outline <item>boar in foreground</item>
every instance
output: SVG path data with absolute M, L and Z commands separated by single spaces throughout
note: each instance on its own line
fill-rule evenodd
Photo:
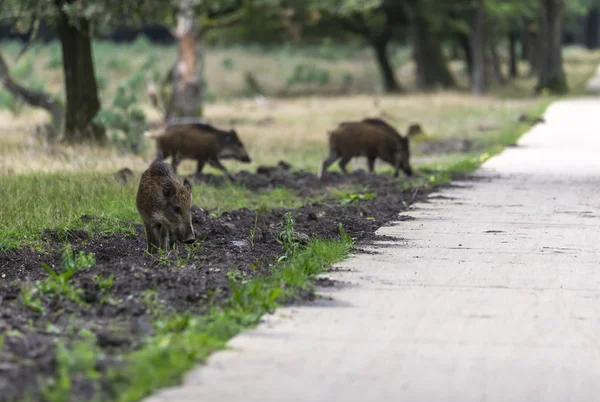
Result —
M 162 161 L 154 161 L 142 175 L 139 185 L 136 200 L 136 206 L 144 223 L 147 240 L 147 248 L 149 253 L 154 254 L 160 249 L 167 252 L 175 241 L 186 243 L 193 243 L 195 239 L 191 213 L 192 201 L 192 190 L 190 182 L 186 179 L 182 185 L 169 164 Z
M 353 157 L 367 157 L 369 172 L 373 173 L 376 159 L 381 159 L 394 167 L 394 177 L 398 177 L 400 169 L 408 176 L 412 175 L 412 169 L 409 162 L 410 156 L 409 138 L 422 132 L 421 126 L 417 124 L 410 125 L 407 137 L 405 137 L 383 120 L 376 118 L 368 118 L 358 122 L 343 122 L 334 130 L 328 133 L 329 137 L 329 156 L 323 161 L 319 177 L 339 158 L 339 166 L 343 172 L 347 173 L 346 166 Z
M 245 163 L 251 162 L 244 145 L 239 138 L 235 130 L 224 131 L 203 123 L 194 123 L 169 126 L 164 134 L 155 138 L 157 145 L 156 160 L 163 160 L 168 157 L 172 156 L 172 166 L 176 173 L 179 162 L 185 159 L 193 159 L 197 161 L 196 175 L 200 175 L 205 164 L 208 163 L 212 166 L 222 171 L 233 181 L 233 178 L 221 163 L 220 159 L 233 158 Z

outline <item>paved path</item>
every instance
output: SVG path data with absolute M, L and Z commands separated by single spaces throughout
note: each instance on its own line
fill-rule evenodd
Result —
M 280 309 L 256 330 L 245 333 L 231 341 L 232 350 L 215 354 L 206 365 L 188 374 L 183 387 L 162 391 L 145 402 L 360 402 L 484 402 L 575 402 L 600 401 L 600 100 L 556 102 L 546 113 L 547 124 L 536 126 L 515 146 L 487 162 L 478 174 L 483 180 L 465 183 L 409 210 L 405 215 L 417 218 L 378 231 L 399 240 L 373 255 L 358 255 L 339 265 L 352 271 L 327 275 L 350 283 L 341 289 L 321 290 L 334 299 L 309 306 Z

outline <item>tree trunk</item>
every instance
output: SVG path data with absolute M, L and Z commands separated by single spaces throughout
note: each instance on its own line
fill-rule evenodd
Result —
M 513 79 L 518 77 L 518 70 L 517 49 L 518 33 L 515 31 L 511 31 L 508 36 L 509 46 L 509 78 Z
M 463 52 L 464 58 L 466 65 L 467 71 L 470 78 L 473 72 L 473 60 L 469 38 L 468 34 L 459 33 L 457 36 L 457 40 Z
M 562 51 L 563 18 L 564 10 L 564 0 L 540 0 L 541 6 L 540 10 L 541 58 L 539 67 L 538 82 L 536 89 L 538 93 L 545 89 L 553 93 L 557 93 L 561 94 L 569 91 L 563 66 Z
M 412 32 L 413 52 L 413 56 L 416 66 L 416 77 L 417 87 L 422 90 L 433 89 L 440 87 L 444 88 L 455 87 L 455 82 L 448 67 L 447 62 L 442 52 L 441 44 L 437 33 L 432 30 L 431 25 L 425 16 L 420 15 L 417 11 L 414 16 L 410 24 Z
M 473 94 L 482 94 L 486 92 L 488 88 L 488 78 L 486 65 L 485 46 L 485 18 L 483 2 L 480 0 L 472 12 L 470 45 L 471 43 L 471 52 L 473 56 L 473 70 L 471 82 L 471 86 Z
M 521 32 L 521 44 L 522 44 L 521 48 L 520 59 L 524 61 L 529 61 L 530 40 L 528 27 L 528 23 L 526 23 L 523 28 Z
M 529 71 L 528 75 L 531 77 L 535 76 L 539 70 L 540 54 L 541 50 L 540 37 L 538 30 L 533 23 L 528 27 L 528 52 L 527 54 L 529 66 Z
M 172 73 L 172 92 L 165 118 L 167 121 L 173 118 L 188 117 L 201 117 L 203 112 L 203 79 L 204 73 L 203 40 L 201 28 L 196 25 L 193 7 L 194 0 L 182 0 L 175 35 L 178 40 L 178 58 Z
M 2 54 L 0 52 L 0 82 L 10 94 L 31 106 L 45 109 L 51 115 L 53 127 L 60 128 L 64 117 L 64 109 L 60 102 L 47 93 L 31 90 L 22 86 L 18 83 L 14 81 L 10 75 L 7 65 Z
M 58 23 L 58 32 L 61 43 L 66 96 L 65 131 L 65 140 L 73 142 L 93 139 L 103 143 L 106 139 L 106 134 L 103 127 L 92 121 L 100 109 L 100 105 L 92 55 L 92 46 L 88 20 L 82 18 L 77 21 L 77 27 L 71 24 L 67 15 L 61 11 Z M 57 2 L 58 7 L 62 7 L 62 2 Z
M 372 41 L 372 45 L 374 49 L 382 78 L 384 89 L 386 93 L 397 93 L 402 92 L 402 88 L 397 80 L 393 69 L 389 60 L 387 49 L 389 41 L 389 38 L 385 37 L 380 37 Z
M 599 28 L 600 21 L 599 14 L 599 10 L 595 8 L 589 11 L 585 19 L 584 30 L 584 43 L 589 50 L 598 48 Z
M 501 61 L 497 51 L 496 45 L 494 43 L 490 43 L 489 49 L 490 51 L 490 58 L 492 70 L 495 78 L 497 82 L 501 85 L 505 85 L 507 81 L 503 74 L 502 70 Z

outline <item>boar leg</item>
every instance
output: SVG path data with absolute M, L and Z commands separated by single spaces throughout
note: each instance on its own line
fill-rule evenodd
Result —
M 335 152 L 331 152 L 329 156 L 323 162 L 321 167 L 321 171 L 320 171 L 318 176 L 321 177 L 324 173 L 339 157 L 339 155 Z
M 205 164 L 205 161 L 203 160 L 198 160 L 197 163 L 197 169 L 195 175 L 197 178 L 201 176 L 202 171 Z
M 148 251 L 152 256 L 156 253 L 159 243 L 157 237 L 157 231 L 155 227 L 154 227 L 150 224 L 145 224 L 145 228 L 147 241 L 147 247 Z
M 352 158 L 351 156 L 343 156 L 338 165 L 344 174 L 347 174 L 348 172 L 346 167 L 348 163 Z
M 374 171 L 374 169 L 376 157 L 370 156 L 368 156 L 367 159 L 368 165 L 368 169 L 370 173 L 373 173 Z
M 166 226 L 161 224 L 159 236 L 160 238 L 160 248 L 165 252 L 169 251 L 170 241 L 169 236 L 169 232 Z
M 175 152 L 173 155 L 172 160 L 172 166 L 175 173 L 177 173 L 177 168 L 181 161 L 181 155 L 179 152 Z
M 219 160 L 218 158 L 214 157 L 209 160 L 209 164 L 214 167 L 224 172 L 231 181 L 235 181 L 235 179 L 227 170 L 222 164 Z
M 402 161 L 398 160 L 394 167 L 394 178 L 398 178 L 399 176 L 399 171 L 401 166 L 401 162 Z

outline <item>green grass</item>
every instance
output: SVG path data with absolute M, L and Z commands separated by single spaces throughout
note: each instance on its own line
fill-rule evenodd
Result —
M 341 231 L 339 240 L 314 239 L 306 246 L 298 250 L 285 262 L 274 268 L 271 276 L 249 280 L 240 280 L 231 275 L 230 282 L 234 291 L 232 296 L 221 306 L 212 308 L 207 314 L 200 316 L 185 314 L 166 316 L 159 315 L 153 323 L 155 334 L 145 339 L 141 348 L 122 357 L 125 363 L 109 373 L 112 401 L 127 402 L 138 401 L 152 392 L 164 387 L 177 384 L 184 373 L 200 361 L 205 360 L 211 352 L 224 348 L 228 340 L 243 330 L 255 326 L 263 314 L 271 312 L 281 304 L 296 299 L 299 290 L 310 291 L 313 287 L 311 279 L 350 253 L 353 241 Z M 58 369 L 56 378 L 44 389 L 44 396 L 50 401 L 68 401 L 72 385 L 71 377 L 83 375 L 92 380 L 99 378 L 94 363 L 104 358 L 91 335 L 87 331 L 84 339 L 73 342 L 68 348 L 61 342 L 57 352 Z
M 133 184 L 123 185 L 116 182 L 111 175 L 88 173 L 60 174 L 40 174 L 0 177 L 0 187 L 2 191 L 0 206 L 0 220 L 4 223 L 0 231 L 0 250 L 18 247 L 24 243 L 34 243 L 40 240 L 43 229 L 51 229 L 65 233 L 76 230 L 85 230 L 93 234 L 111 235 L 135 233 L 132 223 L 141 222 L 135 204 L 137 181 Z M 244 207 L 260 211 L 281 207 L 294 208 L 316 198 L 300 198 L 290 189 L 278 188 L 258 193 L 233 184 L 228 184 L 220 188 L 207 185 L 194 186 L 193 198 L 195 203 L 208 211 L 219 214 L 225 211 Z M 85 215 L 93 217 L 92 219 L 81 219 Z

